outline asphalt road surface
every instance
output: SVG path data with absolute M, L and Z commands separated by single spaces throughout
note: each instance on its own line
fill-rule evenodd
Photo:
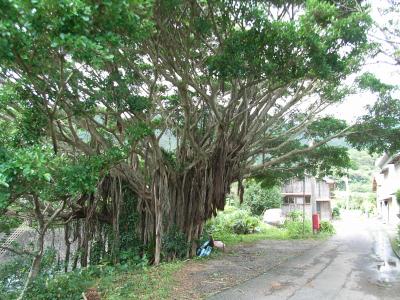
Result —
M 378 220 L 349 215 L 336 224 L 337 234 L 332 238 L 308 252 L 293 258 L 276 268 L 271 270 L 264 274 L 208 298 L 216 300 L 229 299 L 289 299 L 293 300 L 336 299 L 366 300 L 373 299 L 400 299 L 400 261 L 394 254 L 391 249 L 385 226 Z

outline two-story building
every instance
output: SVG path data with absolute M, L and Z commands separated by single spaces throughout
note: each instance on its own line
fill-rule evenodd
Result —
M 376 193 L 377 209 L 379 214 L 386 223 L 396 223 L 400 220 L 397 215 L 400 213 L 399 209 L 399 205 L 396 198 L 396 193 L 400 188 L 400 153 L 395 154 L 397 155 L 390 156 L 386 154 L 381 157 L 376 161 L 376 165 L 380 170 L 374 175 L 373 184 L 373 189 Z
M 282 213 L 285 217 L 290 212 L 295 210 L 302 211 L 304 210 L 307 217 L 311 218 L 312 212 L 311 198 L 312 194 L 312 177 L 306 177 L 304 182 L 302 179 L 293 179 L 285 183 L 282 188 L 283 203 L 281 209 L 282 209 Z M 316 209 L 319 216 L 320 220 L 330 220 L 332 217 L 332 209 L 331 201 L 333 198 L 333 194 L 336 182 L 326 177 L 321 180 L 316 180 L 315 189 Z

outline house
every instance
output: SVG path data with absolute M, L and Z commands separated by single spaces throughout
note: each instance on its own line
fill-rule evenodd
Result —
M 304 181 L 301 179 L 293 179 L 285 183 L 282 188 L 282 194 L 283 200 L 282 209 L 282 213 L 285 217 L 290 212 L 295 210 L 300 211 L 304 210 L 307 217 L 311 218 L 312 212 L 311 198 L 312 194 L 312 177 L 306 177 Z M 330 220 L 332 217 L 332 209 L 331 201 L 333 198 L 333 192 L 335 188 L 335 182 L 326 177 L 321 180 L 316 180 L 315 192 L 316 208 L 320 220 Z M 305 191 L 303 190 L 305 185 Z
M 395 154 L 397 155 L 390 156 L 386 154 L 381 157 L 376 161 L 376 165 L 380 170 L 374 175 L 373 182 L 373 191 L 376 192 L 377 210 L 379 215 L 385 223 L 392 223 L 394 224 L 399 222 L 398 213 L 399 215 L 399 205 L 396 199 L 396 193 L 400 188 L 400 153 Z

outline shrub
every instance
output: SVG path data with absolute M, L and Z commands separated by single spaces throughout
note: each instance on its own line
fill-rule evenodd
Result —
M 17 299 L 19 292 L 23 287 L 28 273 L 31 265 L 31 259 L 26 256 L 18 256 L 8 262 L 3 262 L 0 267 L 0 299 Z
M 260 183 L 255 182 L 250 180 L 251 181 L 247 181 L 246 188 L 244 193 L 244 197 L 243 201 L 244 205 L 248 207 L 252 214 L 259 216 L 263 214 L 265 210 L 273 208 L 278 208 L 281 206 L 282 198 L 279 188 L 275 187 L 271 188 L 263 188 Z
M 294 211 L 289 212 L 286 217 L 289 221 L 299 222 L 301 221 L 302 223 L 303 214 L 302 212 L 298 210 L 294 210 Z
M 321 221 L 320 226 L 320 232 L 324 233 L 333 234 L 335 233 L 335 229 L 333 225 L 328 221 Z
M 10 261 L 2 263 L 0 266 L 0 299 L 16 299 L 24 285 L 30 269 L 32 261 L 31 257 L 27 256 L 15 256 Z M 61 265 L 57 263 L 56 250 L 47 248 L 43 256 L 40 273 L 38 281 L 45 280 L 40 278 L 52 278 L 56 273 L 60 271 Z M 26 299 L 39 299 L 34 297 L 30 298 L 26 295 Z
M 18 227 L 22 222 L 19 218 L 13 217 L 14 216 L 2 215 L 4 216 L 0 216 L 0 232 L 9 234 L 12 230 Z
M 259 218 L 255 216 L 252 216 L 249 210 L 227 206 L 223 212 L 219 212 L 218 215 L 207 223 L 207 229 L 209 233 L 214 234 L 228 233 L 241 234 L 248 234 L 253 232 L 262 224 Z
M 93 285 L 93 274 L 87 269 L 75 271 L 64 274 L 58 274 L 52 278 L 48 278 L 47 276 L 41 276 L 37 278 L 27 291 L 26 295 L 26 299 L 45 300 L 49 299 L 78 300 L 82 299 L 82 293 L 87 289 Z
M 332 211 L 332 217 L 335 218 L 339 218 L 340 216 L 340 211 L 339 207 L 334 207 Z
M 400 207 L 400 189 L 396 192 L 396 196 L 397 202 L 399 205 Z
M 185 257 L 188 249 L 189 245 L 185 236 L 184 233 L 179 230 L 176 226 L 172 226 L 174 227 L 170 228 L 166 235 L 163 236 L 162 245 L 162 247 L 163 255 L 167 257 L 181 258 Z
M 305 220 L 304 225 L 304 235 L 303 232 L 303 222 L 301 221 L 296 220 L 294 221 L 289 219 L 285 221 L 284 226 L 287 230 L 289 238 L 300 238 L 312 234 L 312 225 L 310 220 Z
M 240 219 L 235 222 L 232 227 L 234 233 L 239 234 L 248 234 L 254 232 L 257 226 L 259 225 L 260 221 L 257 217 L 253 216 L 245 216 L 244 219 Z

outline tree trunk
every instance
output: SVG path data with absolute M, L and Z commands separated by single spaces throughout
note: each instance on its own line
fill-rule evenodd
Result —
M 77 245 L 78 245 L 75 253 L 74 254 L 74 262 L 73 260 L 72 270 L 76 270 L 78 264 L 79 256 L 80 258 L 81 244 L 81 222 L 79 219 L 76 224 L 75 233 L 77 241 Z
M 162 241 L 162 218 L 163 214 L 162 205 L 162 198 L 166 199 L 166 195 L 162 196 L 162 190 L 164 186 L 164 174 L 161 173 L 159 169 L 156 173 L 155 171 L 153 186 L 154 207 L 155 217 L 155 245 L 154 264 L 157 265 L 159 264 L 161 259 Z
M 20 300 L 24 299 L 24 296 L 28 288 L 33 281 L 38 275 L 40 271 L 41 262 L 43 257 L 44 247 L 44 239 L 45 231 L 41 231 L 38 238 L 37 243 L 37 251 L 33 259 L 30 271 L 29 273 L 23 289 L 20 295 L 19 296 L 18 300 Z
M 159 264 L 161 257 L 163 235 L 168 234 L 170 228 L 174 227 L 186 236 L 187 242 L 187 256 L 191 256 L 195 254 L 196 246 L 196 240 L 200 239 L 205 221 L 216 215 L 217 210 L 224 210 L 225 198 L 230 189 L 230 186 L 233 181 L 238 179 L 238 165 L 234 163 L 228 163 L 224 150 L 219 150 L 210 162 L 206 164 L 200 164 L 182 173 L 175 172 L 171 172 L 161 167 L 154 173 L 152 189 L 154 215 L 155 219 L 154 226 L 155 250 L 155 256 L 154 263 Z M 166 253 L 167 260 L 175 254 L 173 253 Z
M 71 243 L 69 239 L 70 237 L 69 231 L 70 227 L 69 224 L 65 224 L 64 229 L 64 237 L 66 248 L 64 264 L 64 269 L 65 273 L 68 272 L 69 263 L 70 259 L 70 251 Z
M 88 238 L 89 233 L 87 229 L 87 225 L 89 224 L 85 224 L 84 228 L 82 241 L 80 255 L 81 253 L 81 257 L 80 261 L 81 267 L 87 267 L 88 261 L 88 254 L 89 240 L 88 242 L 89 236 Z
M 115 264 L 119 263 L 120 239 L 120 231 L 119 227 L 120 213 L 121 204 L 123 196 L 122 191 L 122 185 L 120 177 L 114 177 L 111 185 L 112 189 L 111 193 L 112 203 L 112 220 L 113 232 L 112 237 L 113 235 L 112 244 L 112 255 L 111 255 L 113 263 Z

